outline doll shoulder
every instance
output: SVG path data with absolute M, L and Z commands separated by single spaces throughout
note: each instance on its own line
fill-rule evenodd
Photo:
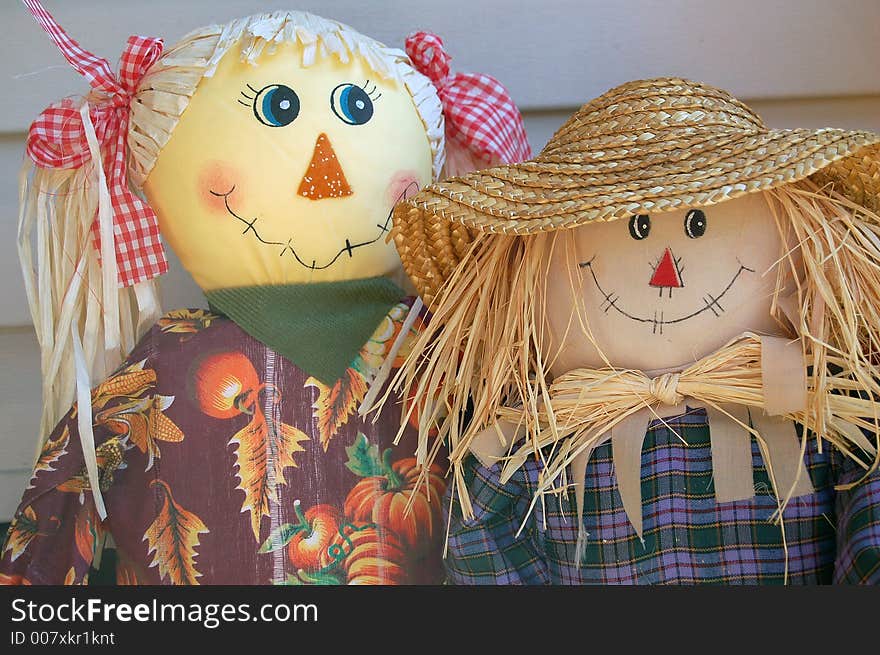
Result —
M 184 363 L 204 352 L 221 347 L 228 348 L 231 342 L 241 341 L 244 337 L 241 330 L 227 316 L 202 308 L 186 308 L 168 311 L 143 335 L 127 359 L 128 362 L 137 361 L 145 361 L 147 366 L 154 370 L 160 383 L 168 377 L 176 377 Z

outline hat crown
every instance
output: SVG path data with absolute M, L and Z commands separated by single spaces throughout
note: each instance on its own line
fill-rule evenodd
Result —
M 614 88 L 583 106 L 558 130 L 539 155 L 538 161 L 562 153 L 595 151 L 604 147 L 621 147 L 628 143 L 642 147 L 675 148 L 713 136 L 758 134 L 768 130 L 758 115 L 726 91 L 707 85 L 679 78 L 658 78 L 627 83 Z

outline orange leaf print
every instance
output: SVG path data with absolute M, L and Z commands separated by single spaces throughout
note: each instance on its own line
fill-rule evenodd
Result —
M 368 381 L 360 372 L 353 368 L 348 368 L 341 378 L 337 380 L 333 386 L 329 387 L 314 377 L 310 377 L 306 382 L 306 387 L 315 387 L 318 391 L 318 395 L 313 405 L 313 416 L 317 421 L 321 445 L 326 453 L 330 441 L 347 422 L 349 417 L 357 408 L 365 396 L 368 386 Z
M 79 581 L 77 578 L 76 568 L 72 566 L 68 571 L 62 584 L 66 586 L 77 585 L 88 585 L 88 570 L 84 575 Z
M 296 427 L 283 423 L 279 423 L 279 442 L 278 455 L 275 460 L 275 479 L 283 482 L 283 472 L 285 468 L 298 466 L 293 456 L 297 452 L 303 452 L 304 448 L 301 443 L 309 440 L 310 438 L 306 433 Z
M 188 511 L 174 501 L 171 491 L 167 484 L 160 480 L 155 480 L 150 484 L 161 489 L 162 505 L 155 520 L 148 528 L 143 538 L 149 546 L 147 555 L 154 554 L 150 567 L 158 566 L 160 578 L 176 585 L 187 584 L 199 584 L 197 580 L 201 575 L 195 568 L 196 547 L 200 544 L 199 535 L 210 532 L 205 524 L 193 513 Z
M 34 471 L 27 489 L 33 488 L 38 473 L 42 471 L 50 472 L 55 470 L 54 465 L 62 455 L 67 454 L 67 447 L 69 443 L 69 428 L 66 424 L 62 432 L 56 440 L 47 440 L 42 449 L 39 457 L 34 467 Z
M 305 451 L 301 443 L 309 439 L 308 435 L 292 426 L 279 422 L 277 430 L 273 426 L 273 422 L 267 421 L 259 407 L 255 407 L 253 417 L 249 424 L 234 435 L 228 444 L 236 444 L 235 457 L 236 475 L 240 482 L 237 489 L 244 491 L 245 497 L 241 511 L 250 511 L 252 529 L 256 540 L 260 541 L 260 524 L 263 516 L 269 515 L 269 501 L 277 502 L 277 487 L 285 483 L 284 469 L 298 466 L 293 456 L 297 452 Z M 269 463 L 271 459 L 272 465 L 270 469 Z
M 84 561 L 90 565 L 94 561 L 97 551 L 103 547 L 104 535 L 103 527 L 91 501 L 82 505 L 77 512 L 75 522 L 75 539 L 77 550 Z
M 218 318 L 218 315 L 202 309 L 193 310 L 185 309 L 169 311 L 159 319 L 158 324 L 163 333 L 170 333 L 193 334 L 210 327 L 211 323 Z
M 132 586 L 141 584 L 139 575 L 135 567 L 128 558 L 123 555 L 121 551 L 117 551 L 118 555 L 116 566 L 116 584 L 119 586 Z
M 381 366 L 403 324 L 409 308 L 406 304 L 400 303 L 393 307 L 361 349 L 352 364 L 341 378 L 331 387 L 311 376 L 306 382 L 306 386 L 317 389 L 318 395 L 313 405 L 313 418 L 317 421 L 321 445 L 326 453 L 332 439 L 346 423 L 362 402 L 377 371 Z
M 24 509 L 22 513 L 15 517 L 11 523 L 3 553 L 11 552 L 11 561 L 15 561 L 26 549 L 31 542 L 39 535 L 37 517 L 32 507 L 29 506 Z

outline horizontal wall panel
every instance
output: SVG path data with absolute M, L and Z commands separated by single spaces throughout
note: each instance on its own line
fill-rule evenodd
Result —
M 866 94 L 880 93 L 877 63 L 880 59 L 880 3 L 875 0 L 669 0 L 545 0 L 539 3 L 504 0 L 410 0 L 406 2 L 364 2 L 360 0 L 299 0 L 293 3 L 255 0 L 154 0 L 147 3 L 113 0 L 44 0 L 44 4 L 82 45 L 116 64 L 127 36 L 133 33 L 164 37 L 169 45 L 193 28 L 275 8 L 299 8 L 340 20 L 390 45 L 401 46 L 407 33 L 416 29 L 431 29 L 444 37 L 457 69 L 488 72 L 505 82 L 521 107 L 535 109 L 575 106 L 623 81 L 665 75 L 685 76 L 729 88 L 741 97 L 768 98 Z M 0 77 L 5 85 L 0 97 L 0 132 L 23 130 L 43 106 L 65 95 L 82 93 L 85 87 L 19 2 L 0 2 L 0 25 L 4 25 L 4 38 L 0 44 Z
M 24 134 L 19 134 L 0 135 L 0 326 L 19 326 L 31 323 L 20 267 L 17 248 L 18 200 L 18 177 L 22 163 L 24 148 Z
M 30 472 L 25 470 L 9 472 L 0 470 L 0 523 L 10 522 L 19 503 L 26 484 L 30 477 Z M 6 536 L 1 535 L 0 539 Z
M 0 499 L 0 522 L 9 521 L 30 476 L 38 434 L 41 400 L 38 344 L 30 327 L 14 330 L 0 329 Z

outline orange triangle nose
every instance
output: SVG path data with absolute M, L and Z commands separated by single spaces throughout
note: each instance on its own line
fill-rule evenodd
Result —
M 298 191 L 298 195 L 314 200 L 342 197 L 352 195 L 353 193 L 329 140 L 325 133 L 321 133 L 317 138 L 312 158 L 307 170 L 300 183 Z
M 649 282 L 650 286 L 665 288 L 671 287 L 676 288 L 683 287 L 683 284 L 680 273 L 676 264 L 670 248 L 667 247 Z

